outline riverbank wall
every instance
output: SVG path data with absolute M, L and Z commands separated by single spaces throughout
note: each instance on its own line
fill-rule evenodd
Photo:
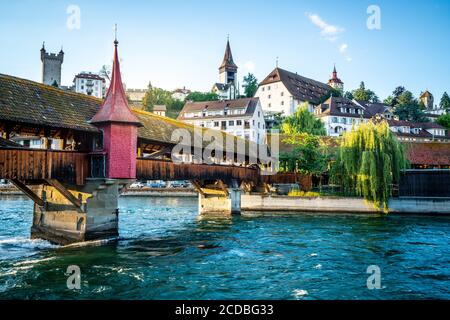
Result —
M 167 189 L 146 188 L 142 189 L 129 189 L 120 195 L 123 197 L 140 197 L 144 196 L 155 197 L 194 197 L 194 198 L 198 197 L 198 193 L 193 189 Z
M 241 201 L 243 211 L 257 211 L 288 212 L 292 213 L 307 212 L 336 213 L 352 213 L 379 214 L 380 212 L 370 203 L 361 198 L 335 197 L 297 197 L 275 196 L 253 195 L 243 194 Z M 392 198 L 389 202 L 389 214 L 418 214 L 441 215 L 450 215 L 450 198 Z

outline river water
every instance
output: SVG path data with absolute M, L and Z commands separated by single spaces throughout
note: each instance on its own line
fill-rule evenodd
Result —
M 263 214 L 251 214 L 229 219 L 198 219 L 196 198 L 169 198 L 129 197 L 120 199 L 120 239 L 103 245 L 79 247 L 61 247 L 52 245 L 45 241 L 29 239 L 32 216 L 32 203 L 24 197 L 3 195 L 0 199 L 0 299 L 278 299 L 450 299 L 450 217 L 389 216 L 385 217 L 343 214 L 303 214 L 299 215 Z M 67 268 L 72 265 L 79 266 L 81 273 L 81 290 L 67 289 Z M 381 289 L 369 290 L 367 286 L 367 267 L 377 265 L 381 272 Z

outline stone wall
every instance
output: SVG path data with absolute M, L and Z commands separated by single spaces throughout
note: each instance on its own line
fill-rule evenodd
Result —
M 362 213 L 375 214 L 380 212 L 374 208 L 373 203 L 369 203 L 363 199 L 359 198 L 325 197 L 297 197 L 275 196 L 247 195 L 241 195 L 242 211 L 270 211 L 293 212 L 312 212 L 335 213 Z M 396 198 L 389 201 L 389 213 L 428 214 L 450 214 L 450 199 L 428 198 L 419 199 Z

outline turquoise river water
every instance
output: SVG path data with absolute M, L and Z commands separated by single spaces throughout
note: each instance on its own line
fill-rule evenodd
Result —
M 103 245 L 78 247 L 58 247 L 41 240 L 30 240 L 29 235 L 32 218 L 32 203 L 24 197 L 4 196 L 0 199 L 0 299 L 285 299 L 450 299 L 450 217 L 398 216 L 385 217 L 343 214 L 298 214 L 294 215 L 268 214 L 248 214 L 228 219 L 198 219 L 196 198 L 120 198 L 120 239 Z M 81 272 L 81 290 L 67 289 L 67 267 L 77 265 Z M 367 286 L 367 267 L 377 265 L 381 271 L 381 289 L 369 290 Z

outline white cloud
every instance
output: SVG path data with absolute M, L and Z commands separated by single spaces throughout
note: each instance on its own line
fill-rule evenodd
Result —
M 312 23 L 318 27 L 321 31 L 321 35 L 331 42 L 333 42 L 337 40 L 337 36 L 344 31 L 344 29 L 338 26 L 329 24 L 322 19 L 319 15 L 310 13 L 309 12 L 308 17 Z
M 332 25 L 323 20 L 319 15 L 310 13 L 306 13 L 310 21 L 321 30 L 321 36 L 327 40 L 333 43 L 337 41 L 339 37 L 345 30 L 345 29 L 341 27 L 336 25 Z M 347 62 L 351 62 L 352 58 L 348 54 L 349 45 L 346 43 L 341 43 L 338 47 L 339 52 L 343 55 Z
M 252 61 L 248 61 L 244 64 L 244 68 L 249 71 L 252 72 L 254 71 L 256 67 L 254 62 Z

